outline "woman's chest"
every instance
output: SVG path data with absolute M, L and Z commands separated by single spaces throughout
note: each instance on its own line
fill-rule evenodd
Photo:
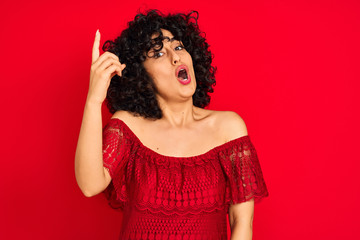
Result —
M 170 129 L 144 125 L 141 127 L 135 128 L 135 134 L 142 144 L 153 151 L 161 155 L 179 157 L 188 157 L 200 155 L 207 152 L 215 147 L 225 143 L 225 138 L 220 130 L 217 126 L 210 125 L 199 126 L 177 129 Z
M 204 210 L 208 211 L 223 208 L 226 189 L 226 181 L 225 176 L 217 159 L 209 154 L 205 154 L 202 158 L 185 158 L 181 159 L 175 158 L 171 159 L 155 158 L 150 159 L 142 158 L 132 161 L 133 166 L 129 167 L 134 170 L 127 174 L 129 182 L 130 197 L 133 203 L 141 209 L 164 210 L 170 212 L 183 213 L 195 211 L 199 212 Z

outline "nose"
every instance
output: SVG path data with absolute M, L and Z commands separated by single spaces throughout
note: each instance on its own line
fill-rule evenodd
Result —
M 175 65 L 179 63 L 180 61 L 180 56 L 174 51 L 172 51 L 172 63 Z

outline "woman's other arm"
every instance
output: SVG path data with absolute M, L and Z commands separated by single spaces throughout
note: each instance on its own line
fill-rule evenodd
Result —
M 231 240 L 252 240 L 253 225 L 254 207 L 254 201 L 252 198 L 251 200 L 233 205 L 230 205 L 229 210 L 229 219 L 231 231 Z
M 231 240 L 252 240 L 252 228 L 254 212 L 254 200 L 252 199 L 248 201 L 235 204 L 231 204 L 229 208 L 229 219 L 231 230 Z M 227 119 L 226 129 L 224 131 L 228 133 L 228 140 L 232 140 L 243 136 L 248 135 L 247 127 L 243 119 L 235 112 L 227 111 L 226 113 L 227 115 L 225 119 Z
M 107 187 L 111 180 L 110 176 L 106 169 L 103 166 L 102 143 L 102 120 L 101 107 L 104 100 L 112 77 L 117 73 L 120 77 L 122 71 L 125 67 L 125 65 L 120 63 L 118 58 L 114 53 L 106 52 L 99 57 L 100 34 L 97 30 L 93 47 L 89 89 L 84 110 L 83 117 L 78 140 L 75 156 L 75 174 L 78 185 L 85 196 L 90 197 L 95 195 L 103 191 Z

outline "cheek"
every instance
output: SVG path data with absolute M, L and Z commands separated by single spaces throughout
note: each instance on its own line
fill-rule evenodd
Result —
M 187 56 L 186 60 L 188 64 L 188 65 L 191 69 L 191 70 L 195 77 L 195 74 L 193 64 L 191 55 L 188 53 Z
M 192 58 L 190 54 L 191 53 L 186 52 L 184 55 L 185 58 L 187 62 L 191 62 L 192 64 Z
M 151 63 L 146 63 L 148 64 L 144 64 L 144 67 L 148 75 L 155 81 L 157 81 L 157 77 L 158 79 L 160 74 L 161 76 L 161 69 L 158 68 L 160 67 L 155 64 Z
M 174 73 L 169 70 L 169 68 L 167 68 L 163 65 L 164 66 L 159 66 L 156 68 L 151 69 L 151 73 L 153 73 L 149 76 L 151 76 L 154 82 L 158 88 L 163 89 L 163 88 L 168 89 L 173 82 L 173 81 L 169 80 L 173 77 L 171 76 L 175 76 Z
M 151 77 L 153 76 L 151 69 L 151 64 L 150 64 L 145 61 L 144 63 L 143 61 L 143 66 L 147 74 Z
M 193 68 L 193 63 L 191 55 L 188 53 L 187 52 L 184 56 L 184 59 L 188 66 L 192 68 Z
M 153 79 L 160 84 L 164 86 L 167 85 L 172 84 L 170 83 L 174 81 L 169 81 L 170 79 L 175 78 L 175 72 L 174 67 L 171 66 L 165 63 L 159 63 L 152 69 L 153 77 L 154 75 Z

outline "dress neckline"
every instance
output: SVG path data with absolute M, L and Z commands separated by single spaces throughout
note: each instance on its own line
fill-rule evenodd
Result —
M 204 153 L 192 156 L 185 157 L 181 156 L 182 157 L 164 155 L 159 153 L 144 145 L 141 141 L 125 122 L 120 119 L 116 118 L 110 118 L 109 122 L 110 121 L 116 121 L 123 125 L 128 132 L 132 135 L 135 140 L 139 145 L 141 147 L 146 151 L 153 155 L 156 155 L 157 157 L 176 160 L 188 159 L 201 158 L 209 155 L 213 153 L 214 152 L 222 150 L 228 147 L 231 147 L 235 145 L 239 142 L 241 142 L 246 141 L 250 139 L 249 135 L 245 135 L 234 139 L 214 147 Z

